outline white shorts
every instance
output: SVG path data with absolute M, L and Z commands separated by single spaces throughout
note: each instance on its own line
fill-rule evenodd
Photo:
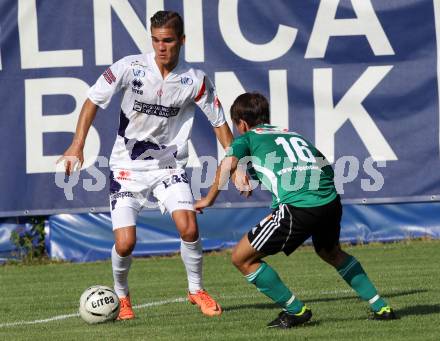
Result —
M 171 215 L 174 210 L 189 210 L 194 211 L 193 204 L 193 197 L 187 176 L 183 169 L 165 169 L 143 172 L 120 169 L 110 172 L 110 206 L 113 229 L 130 226 L 135 226 L 138 213 L 143 208 L 155 208 L 159 207 L 162 213 L 169 212 Z

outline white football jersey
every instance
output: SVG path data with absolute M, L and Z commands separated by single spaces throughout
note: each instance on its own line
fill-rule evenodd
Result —
M 88 96 L 91 101 L 103 109 L 107 107 L 113 95 L 119 91 L 123 91 L 120 116 L 119 129 L 110 159 L 110 169 L 150 170 L 185 167 L 188 159 L 188 140 L 191 134 L 196 104 L 204 112 L 213 127 L 218 127 L 225 123 L 224 113 L 216 94 L 215 88 L 203 71 L 193 68 L 181 60 L 173 71 L 163 78 L 154 59 L 154 53 L 128 56 L 118 61 L 108 68 L 92 87 L 88 90 Z

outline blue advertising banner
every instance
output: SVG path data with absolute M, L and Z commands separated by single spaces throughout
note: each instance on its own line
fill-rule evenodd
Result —
M 438 63 L 440 0 L 313 0 L 307 1 L 209 0 L 76 0 L 2 0 L 0 4 L 0 130 L 3 144 L 0 150 L 0 216 L 108 210 L 108 160 L 118 128 L 120 98 L 115 96 L 107 110 L 99 110 L 88 136 L 85 152 L 86 164 L 81 173 L 67 178 L 54 164 L 71 142 L 79 112 L 88 89 L 109 66 L 124 56 L 152 51 L 148 20 L 157 10 L 168 9 L 180 12 L 185 22 L 186 43 L 181 58 L 206 72 L 216 87 L 230 124 L 229 109 L 235 97 L 246 91 L 259 91 L 271 100 L 271 123 L 299 132 L 315 144 L 333 164 L 337 189 L 346 202 L 359 203 L 439 200 L 440 196 L 440 177 Z M 217 162 L 223 155 L 209 122 L 197 111 L 190 146 L 189 174 L 195 198 L 205 192 L 212 180 Z M 218 207 L 266 206 L 270 198 L 267 190 L 257 188 L 251 198 L 243 200 L 231 186 L 219 198 Z
M 400 240 L 408 240 L 413 238 L 436 239 L 440 238 L 440 202 L 428 203 L 379 204 L 367 205 L 345 204 L 341 226 L 340 242 L 347 243 L 394 242 Z M 51 216 L 48 223 L 48 233 L 46 237 L 46 247 L 51 258 L 79 262 L 102 260 L 109 259 L 114 241 L 111 225 L 111 219 L 108 213 L 100 214 L 64 214 Z M 243 208 L 217 209 L 207 209 L 203 215 L 197 216 L 204 250 L 218 250 L 232 247 L 257 223 L 270 212 L 270 208 Z M 136 247 L 132 255 L 141 257 L 176 253 L 180 251 L 180 237 L 171 219 L 157 211 L 142 211 L 139 216 L 137 222 L 137 236 Z M 7 249 L 7 244 L 2 244 L 0 232 L 0 257 L 2 248 Z M 0 228 L 10 226 L 0 220 Z M 312 243 L 310 238 L 305 244 Z

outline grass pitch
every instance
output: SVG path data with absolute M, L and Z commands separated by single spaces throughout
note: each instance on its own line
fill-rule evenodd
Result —
M 135 259 L 129 277 L 133 304 L 138 306 L 135 310 L 137 318 L 131 321 L 116 322 L 89 326 L 76 315 L 79 298 L 84 289 L 93 284 L 112 285 L 111 264 L 107 262 L 80 264 L 65 263 L 29 266 L 11 265 L 0 266 L 0 340 L 198 340 L 345 340 L 440 340 L 440 241 L 412 241 L 403 243 L 349 247 L 344 249 L 357 257 L 382 294 L 395 309 L 401 319 L 394 321 L 368 321 L 368 306 L 358 298 L 332 268 L 319 259 L 310 247 L 301 248 L 289 257 L 278 255 L 267 259 L 288 285 L 312 310 L 314 315 L 311 322 L 304 326 L 288 330 L 268 330 L 264 326 L 281 311 L 246 281 L 230 263 L 230 252 L 212 253 L 206 255 L 204 263 L 205 286 L 224 308 L 224 314 L 218 318 L 204 317 L 198 309 L 185 301 L 186 276 L 179 256 Z

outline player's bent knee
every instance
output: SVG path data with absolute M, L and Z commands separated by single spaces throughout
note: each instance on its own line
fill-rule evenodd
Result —
M 181 239 L 185 241 L 192 242 L 197 240 L 199 236 L 197 224 L 195 220 L 188 217 L 178 217 L 181 219 L 175 219 L 176 226 L 179 232 Z
M 181 239 L 188 242 L 193 242 L 197 240 L 198 238 L 198 232 L 197 228 L 192 228 L 190 227 L 180 232 Z
M 115 249 L 119 256 L 124 257 L 131 255 L 131 254 L 134 249 L 136 243 L 135 240 L 130 241 L 118 242 L 115 243 Z
M 341 250 L 339 246 L 337 246 L 330 250 L 322 249 L 318 252 L 317 250 L 318 255 L 326 262 L 332 265 L 333 266 L 337 266 L 341 263 L 342 263 L 345 258 L 345 253 Z
M 238 252 L 237 252 L 235 248 L 232 253 L 231 260 L 232 263 L 237 269 L 242 270 L 246 268 L 246 259 Z

